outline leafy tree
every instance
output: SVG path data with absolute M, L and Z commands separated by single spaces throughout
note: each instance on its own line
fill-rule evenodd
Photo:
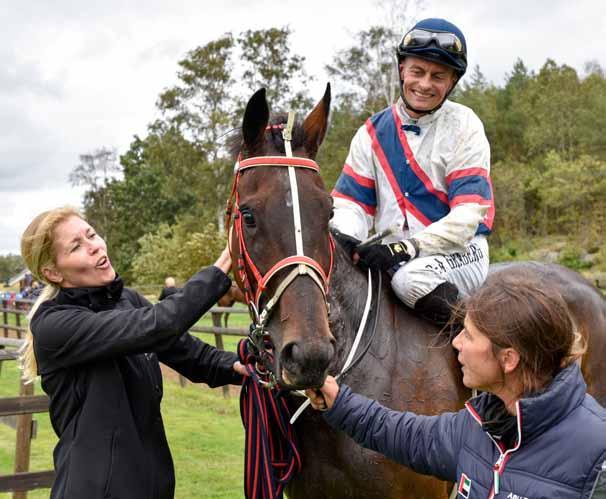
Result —
M 584 155 L 574 160 L 567 160 L 563 158 L 556 152 L 550 152 L 545 159 L 545 170 L 541 176 L 533 180 L 541 201 L 544 227 L 547 233 L 565 233 L 576 234 L 580 237 L 595 239 L 602 232 L 606 218 L 606 161 L 598 160 L 590 156 Z
M 243 104 L 248 100 L 250 92 L 262 87 L 266 88 L 268 102 L 276 109 L 289 109 L 300 110 L 309 107 L 311 103 L 307 91 L 307 86 L 310 80 L 304 68 L 305 57 L 291 52 L 290 45 L 291 30 L 287 27 L 258 30 L 248 30 L 240 34 L 238 38 L 238 44 L 241 51 L 241 57 L 239 61 L 239 69 L 243 71 L 242 75 L 245 91 L 244 99 L 240 101 L 237 111 L 238 119 L 244 108 Z
M 551 150 L 556 151 L 568 160 L 573 157 L 578 146 L 582 128 L 577 120 L 571 119 L 577 111 L 582 110 L 585 104 L 583 95 L 579 92 L 579 79 L 575 69 L 565 65 L 559 66 L 552 60 L 547 60 L 535 78 L 530 81 L 520 96 L 520 103 L 523 110 L 528 119 L 528 123 L 524 135 L 524 139 L 530 154 L 537 156 L 545 154 Z
M 396 65 L 394 56 L 398 36 L 392 29 L 380 26 L 374 26 L 366 30 L 356 33 L 354 44 L 349 48 L 339 51 L 335 56 L 332 63 L 325 67 L 331 79 L 336 79 L 343 88 L 342 92 L 350 104 L 367 114 L 373 113 L 393 103 L 399 95 L 399 75 L 394 69 Z
M 233 55 L 234 41 L 231 34 L 227 34 L 222 37 L 187 53 L 187 57 L 179 62 L 180 70 L 177 75 L 181 83 L 164 91 L 158 99 L 157 106 L 162 112 L 167 126 L 176 128 L 184 137 L 189 138 L 196 147 L 212 161 L 216 160 L 220 150 L 219 138 L 227 129 L 230 123 L 230 116 L 233 111 Z
M 4 282 L 17 274 L 24 269 L 25 265 L 20 255 L 9 254 L 7 255 L 0 255 L 0 282 Z
M 87 219 L 103 237 L 109 237 L 111 226 L 109 222 L 110 200 L 109 193 L 106 187 L 116 172 L 120 170 L 117 160 L 115 150 L 103 147 L 92 152 L 79 155 L 80 162 L 69 175 L 69 181 L 74 186 L 82 185 L 86 187 L 83 203 L 84 213 Z
M 185 281 L 204 266 L 212 264 L 225 246 L 226 242 L 225 233 L 217 231 L 216 226 L 209 224 L 202 231 L 191 233 L 181 222 L 171 226 L 162 223 L 155 232 L 144 235 L 139 242 L 141 248 L 133 262 L 133 273 L 136 277 L 137 284 L 157 284 L 162 282 L 167 275 L 174 275 L 178 280 Z
M 349 101 L 345 99 L 331 112 L 330 125 L 329 130 L 319 151 L 317 159 L 318 163 L 321 167 L 321 172 L 326 188 L 330 190 L 333 188 L 340 173 L 349 150 L 351 140 L 359 127 L 363 124 L 368 115 L 362 113 Z

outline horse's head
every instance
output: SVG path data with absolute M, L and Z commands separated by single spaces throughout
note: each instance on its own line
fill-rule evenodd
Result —
M 289 137 L 288 115 L 276 115 L 271 118 L 263 89 L 256 92 L 247 104 L 242 126 L 242 134 L 234 148 L 238 154 L 239 165 L 234 180 L 234 222 L 231 244 L 236 278 L 245 292 L 257 324 L 258 345 L 265 343 L 272 353 L 270 366 L 280 384 L 287 388 L 318 387 L 322 385 L 335 352 L 335 341 L 328 327 L 328 309 L 326 297 L 334 247 L 329 235 L 328 224 L 332 211 L 332 199 L 325 189 L 314 158 L 326 132 L 330 101 L 330 89 L 328 85 L 324 96 L 302 123 L 293 121 L 291 141 Z

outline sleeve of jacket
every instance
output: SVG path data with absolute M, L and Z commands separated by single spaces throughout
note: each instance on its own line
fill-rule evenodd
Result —
M 450 211 L 445 217 L 425 228 L 414 236 L 419 243 L 421 254 L 426 255 L 461 251 L 477 233 L 488 234 L 492 229 L 495 211 L 493 191 L 490 176 L 490 147 L 480 120 L 471 110 L 467 110 L 458 142 L 446 167 L 445 177 Z
M 228 384 L 234 384 L 238 385 L 242 383 L 242 376 L 233 370 L 233 365 L 238 359 L 237 353 L 220 350 L 187 333 L 180 337 L 165 350 L 158 352 L 158 359 L 193 382 L 199 383 L 203 382 L 212 387 L 222 386 Z
M 377 202 L 374 167 L 373 167 L 371 139 L 365 126 L 361 126 L 352 140 L 348 156 L 335 186 L 331 194 L 334 201 L 334 214 L 330 226 L 344 233 L 362 240 L 366 238 L 374 223 L 374 217 L 376 212 Z
M 228 289 L 231 281 L 219 268 L 212 266 L 201 271 L 189 280 L 180 293 L 173 294 L 157 304 L 128 309 L 115 309 L 96 313 L 83 307 L 74 306 L 52 305 L 46 308 L 43 304 L 33 318 L 31 326 L 34 337 L 34 347 L 39 366 L 40 374 L 64 367 L 94 360 L 143 352 L 151 352 L 166 345 L 168 339 L 178 337 L 188 330 Z
M 466 415 L 464 411 L 456 413 L 445 413 L 438 416 L 422 416 L 407 412 L 401 412 L 388 409 L 376 402 L 354 393 L 345 385 L 341 385 L 338 396 L 331 410 L 325 413 L 325 419 L 333 427 L 343 431 L 364 447 L 374 450 L 401 464 L 409 467 L 419 473 L 432 475 L 444 480 L 455 481 L 457 462 Z

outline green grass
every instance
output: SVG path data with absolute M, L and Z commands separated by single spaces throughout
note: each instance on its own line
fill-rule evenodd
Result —
M 213 498 L 230 499 L 243 497 L 243 455 L 244 435 L 239 414 L 238 397 L 234 394 L 228 401 L 223 398 L 221 388 L 213 389 L 204 386 L 189 384 L 182 389 L 176 381 L 165 380 L 165 390 L 162 411 L 169 443 L 174 460 L 176 476 L 176 499 Z M 52 452 L 57 440 L 50 424 L 48 414 L 36 414 L 35 418 L 38 422 L 38 437 L 32 441 L 30 471 L 40 471 L 52 468 Z M 0 423 L 0 474 L 12 474 L 14 465 L 15 431 L 8 426 Z M 18 374 L 15 362 L 7 361 L 3 365 L 0 377 L 0 397 L 18 395 Z M 47 498 L 50 493 L 48 489 L 29 492 L 28 498 Z M 0 494 L 1 498 L 9 498 L 10 494 Z M 37 384 L 35 392 L 42 393 Z

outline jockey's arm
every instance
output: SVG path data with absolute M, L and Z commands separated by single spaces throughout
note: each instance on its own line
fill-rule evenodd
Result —
M 414 239 L 418 242 L 420 256 L 435 254 L 446 254 L 462 251 L 477 233 L 489 234 L 494 216 L 494 199 L 490 177 L 490 148 L 481 121 L 474 114 L 470 114 L 466 129 L 466 133 L 462 134 L 460 142 L 448 159 L 445 176 L 450 212 L 445 216 L 414 235 Z
M 489 209 L 489 206 L 473 203 L 456 205 L 446 216 L 414 235 L 414 239 L 417 241 L 419 249 L 419 256 L 425 256 L 435 254 L 447 254 L 462 251 L 476 234 L 479 225 L 485 217 Z

